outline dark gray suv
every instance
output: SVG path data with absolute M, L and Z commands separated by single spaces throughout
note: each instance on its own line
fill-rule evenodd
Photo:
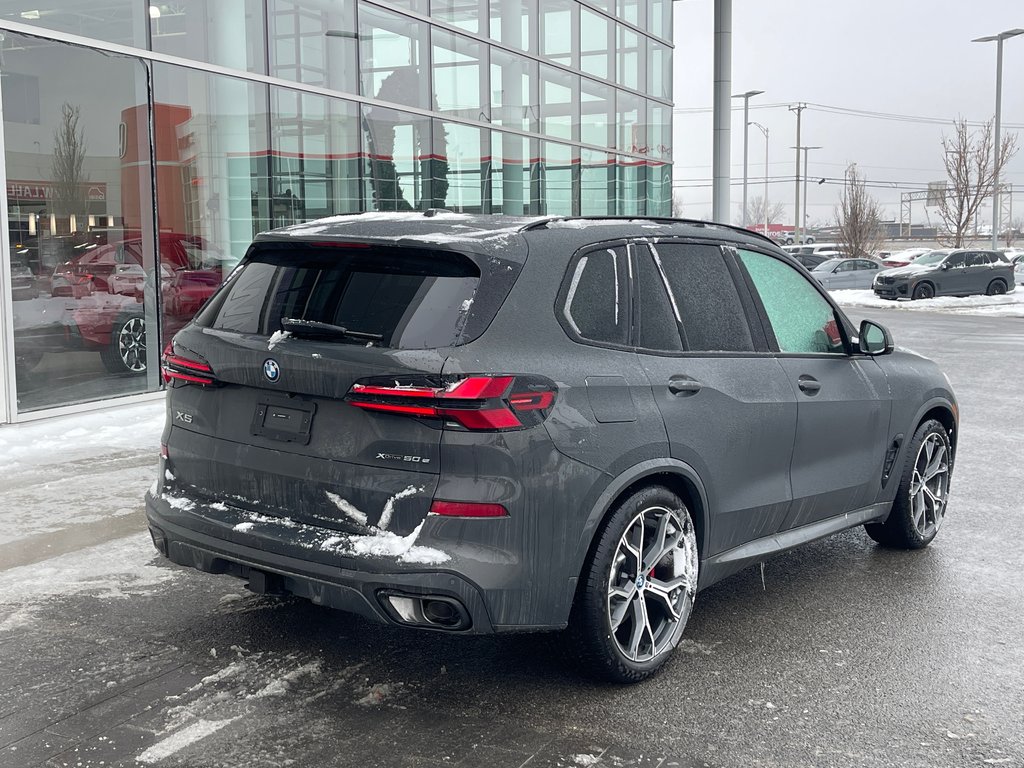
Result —
M 860 524 L 883 545 L 918 549 L 929 544 L 943 521 L 958 432 L 958 409 L 947 378 L 928 360 L 894 348 L 886 330 L 867 320 L 856 329 L 809 274 L 766 238 L 729 227 L 676 220 L 489 217 L 432 212 L 343 216 L 259 235 L 228 281 L 163 353 L 168 409 L 158 481 L 145 500 L 150 528 L 157 550 L 179 564 L 242 578 L 258 593 L 295 595 L 382 622 L 457 634 L 569 629 L 575 653 L 597 676 L 635 682 L 657 670 L 678 643 L 699 589 L 787 549 Z
M 935 250 L 915 259 L 910 265 L 883 271 L 876 276 L 872 284 L 873 292 L 881 298 L 892 299 L 904 298 L 917 299 L 927 299 L 941 295 L 964 296 L 976 294 L 1001 295 L 1015 287 L 1014 268 L 1004 254 L 994 251 L 970 250 Z

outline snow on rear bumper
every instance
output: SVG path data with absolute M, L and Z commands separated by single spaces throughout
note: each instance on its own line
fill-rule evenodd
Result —
M 351 537 L 331 530 L 258 515 L 223 504 L 205 505 L 189 499 L 146 493 L 146 515 L 155 544 L 161 553 L 177 564 L 207 572 L 227 574 L 252 581 L 257 575 L 262 583 L 269 574 L 284 592 L 333 608 L 357 614 L 380 623 L 398 624 L 382 605 L 383 593 L 389 591 L 412 595 L 435 595 L 457 600 L 471 617 L 471 625 L 464 633 L 485 634 L 495 631 L 480 590 L 473 580 L 455 570 L 456 560 L 431 548 L 411 546 L 404 553 L 412 553 L 411 560 L 400 555 L 362 556 L 354 551 L 350 541 L 371 537 Z M 374 536 L 370 545 L 383 541 L 385 550 L 394 543 Z

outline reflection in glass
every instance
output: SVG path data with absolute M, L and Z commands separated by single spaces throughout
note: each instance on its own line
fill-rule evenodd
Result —
M 602 216 L 615 214 L 615 172 L 614 155 L 583 148 L 581 152 L 580 172 L 581 178 L 580 214 L 586 216 L 591 215 Z
M 366 162 L 364 173 L 366 188 L 364 196 L 368 208 L 384 211 L 405 211 L 431 207 L 433 202 L 431 191 L 431 181 L 435 174 L 432 164 L 431 123 L 429 118 L 380 107 L 363 105 Z
M 635 90 L 642 91 L 646 86 L 645 78 L 646 52 L 646 37 L 621 24 L 617 26 L 617 53 L 616 80 L 621 86 Z
M 650 0 L 649 17 L 649 23 L 648 28 L 651 34 L 664 39 L 671 39 L 672 35 L 672 24 L 673 0 Z
M 672 154 L 671 144 L 672 112 L 671 107 L 654 101 L 648 101 L 647 142 L 649 149 L 648 154 L 652 157 L 665 160 L 671 160 Z
M 483 45 L 465 37 L 434 28 L 432 32 L 433 48 L 432 68 L 434 87 L 435 111 L 472 120 L 487 121 L 489 110 L 486 82 L 486 68 L 481 64 Z
M 537 53 L 537 0 L 490 0 L 490 37 L 508 46 L 531 53 Z
M 646 214 L 652 216 L 661 216 L 666 217 L 672 215 L 672 167 L 670 163 L 653 160 L 648 162 L 646 167 L 647 177 Z
M 614 31 L 615 25 L 605 16 L 581 6 L 580 17 L 580 30 L 581 50 L 580 67 L 584 73 L 603 79 L 612 79 L 614 74 L 613 69 L 613 52 L 615 48 Z
M 361 211 L 358 108 L 354 102 L 297 92 L 282 88 L 271 88 L 271 132 L 273 139 L 270 180 L 270 203 L 271 227 L 277 227 L 338 214 Z
M 263 0 L 235 0 L 231 3 L 220 0 L 177 0 L 172 3 L 150 2 L 149 18 L 153 50 L 160 52 L 242 70 L 260 73 L 266 73 Z
M 146 69 L 139 60 L 5 32 L 0 46 L 3 64 L 3 110 L 11 270 L 1 281 L 11 285 L 17 410 L 23 412 L 157 389 L 156 343 L 148 343 L 147 329 L 156 328 L 155 287 Z M 94 88 L 96 81 L 105 84 L 101 92 Z
M 106 0 L 100 4 L 93 0 L 59 0 L 51 3 L 27 2 L 5 2 L 0 10 L 0 20 L 28 24 L 42 28 L 139 48 L 146 48 L 147 4 L 138 0 Z
M 548 215 L 573 215 L 573 193 L 575 169 L 579 164 L 573 160 L 579 158 L 574 156 L 575 150 L 572 146 L 553 142 L 543 142 L 542 181 L 542 213 Z
M 581 99 L 580 140 L 585 143 L 603 147 L 614 147 L 614 114 L 613 105 L 614 89 L 610 86 L 583 78 L 581 82 Z
M 493 131 L 491 137 L 491 212 L 518 216 L 539 213 L 539 163 L 531 163 L 531 158 L 537 157 L 537 140 L 517 135 Z
M 645 126 L 646 120 L 646 100 L 635 94 L 619 90 L 616 95 L 617 116 L 616 123 L 618 130 L 617 148 L 623 151 L 644 154 L 648 153 L 648 146 Z
M 272 227 L 272 210 L 279 206 L 269 187 L 269 148 L 266 132 L 267 86 L 164 64 L 153 64 L 155 145 L 157 168 L 157 213 L 161 233 L 160 254 L 164 295 L 163 342 L 184 325 L 246 251 L 255 233 Z
M 579 87 L 580 76 L 542 64 L 540 68 L 541 82 L 541 132 L 548 136 L 566 139 L 578 139 L 579 121 Z
M 647 189 L 646 184 L 646 161 L 630 157 L 620 156 L 617 162 L 616 211 L 618 215 L 646 215 L 645 205 Z
M 520 130 L 537 132 L 539 119 L 538 66 L 536 61 L 492 47 L 490 52 L 491 64 L 491 122 L 497 125 L 507 126 Z
M 541 55 L 561 65 L 576 68 L 578 64 L 579 41 L 578 34 L 579 27 L 578 18 L 580 7 L 576 0 L 545 0 L 540 4 L 539 31 Z
M 431 0 L 431 17 L 472 33 L 486 36 L 487 0 Z M 485 26 L 481 27 L 482 20 Z
M 666 100 L 672 100 L 672 73 L 671 69 L 672 55 L 672 49 L 664 44 L 649 39 L 648 44 L 649 59 L 648 64 L 648 93 L 653 97 Z
M 482 147 L 483 131 L 475 127 L 435 120 L 433 126 L 434 153 L 430 166 L 433 173 L 431 191 L 433 198 L 430 207 L 441 207 L 460 212 L 483 213 L 484 152 Z
M 363 2 L 359 7 L 362 94 L 377 99 L 429 110 L 431 104 L 430 91 L 426 74 L 427 68 L 428 25 L 405 16 L 389 12 Z
M 618 4 L 617 13 L 618 17 L 631 24 L 643 28 L 646 23 L 647 0 L 618 0 Z
M 270 63 L 271 74 L 280 78 L 354 94 L 359 92 L 359 77 L 357 57 L 357 32 L 355 28 L 355 0 L 269 0 L 268 15 Z

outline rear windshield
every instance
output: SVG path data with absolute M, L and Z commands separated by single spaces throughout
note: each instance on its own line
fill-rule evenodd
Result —
M 268 336 L 282 329 L 282 318 L 320 323 L 347 329 L 353 337 L 337 337 L 338 343 L 355 343 L 399 349 L 427 349 L 466 343 L 463 330 L 480 283 L 480 271 L 470 258 L 448 252 L 395 248 L 273 245 L 251 253 L 214 300 L 202 311 L 196 323 L 217 330 Z

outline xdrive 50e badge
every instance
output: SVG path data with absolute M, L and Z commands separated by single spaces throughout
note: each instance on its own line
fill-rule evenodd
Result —
M 263 372 L 268 381 L 275 382 L 280 378 L 280 365 L 273 359 L 266 359 L 263 365 Z

